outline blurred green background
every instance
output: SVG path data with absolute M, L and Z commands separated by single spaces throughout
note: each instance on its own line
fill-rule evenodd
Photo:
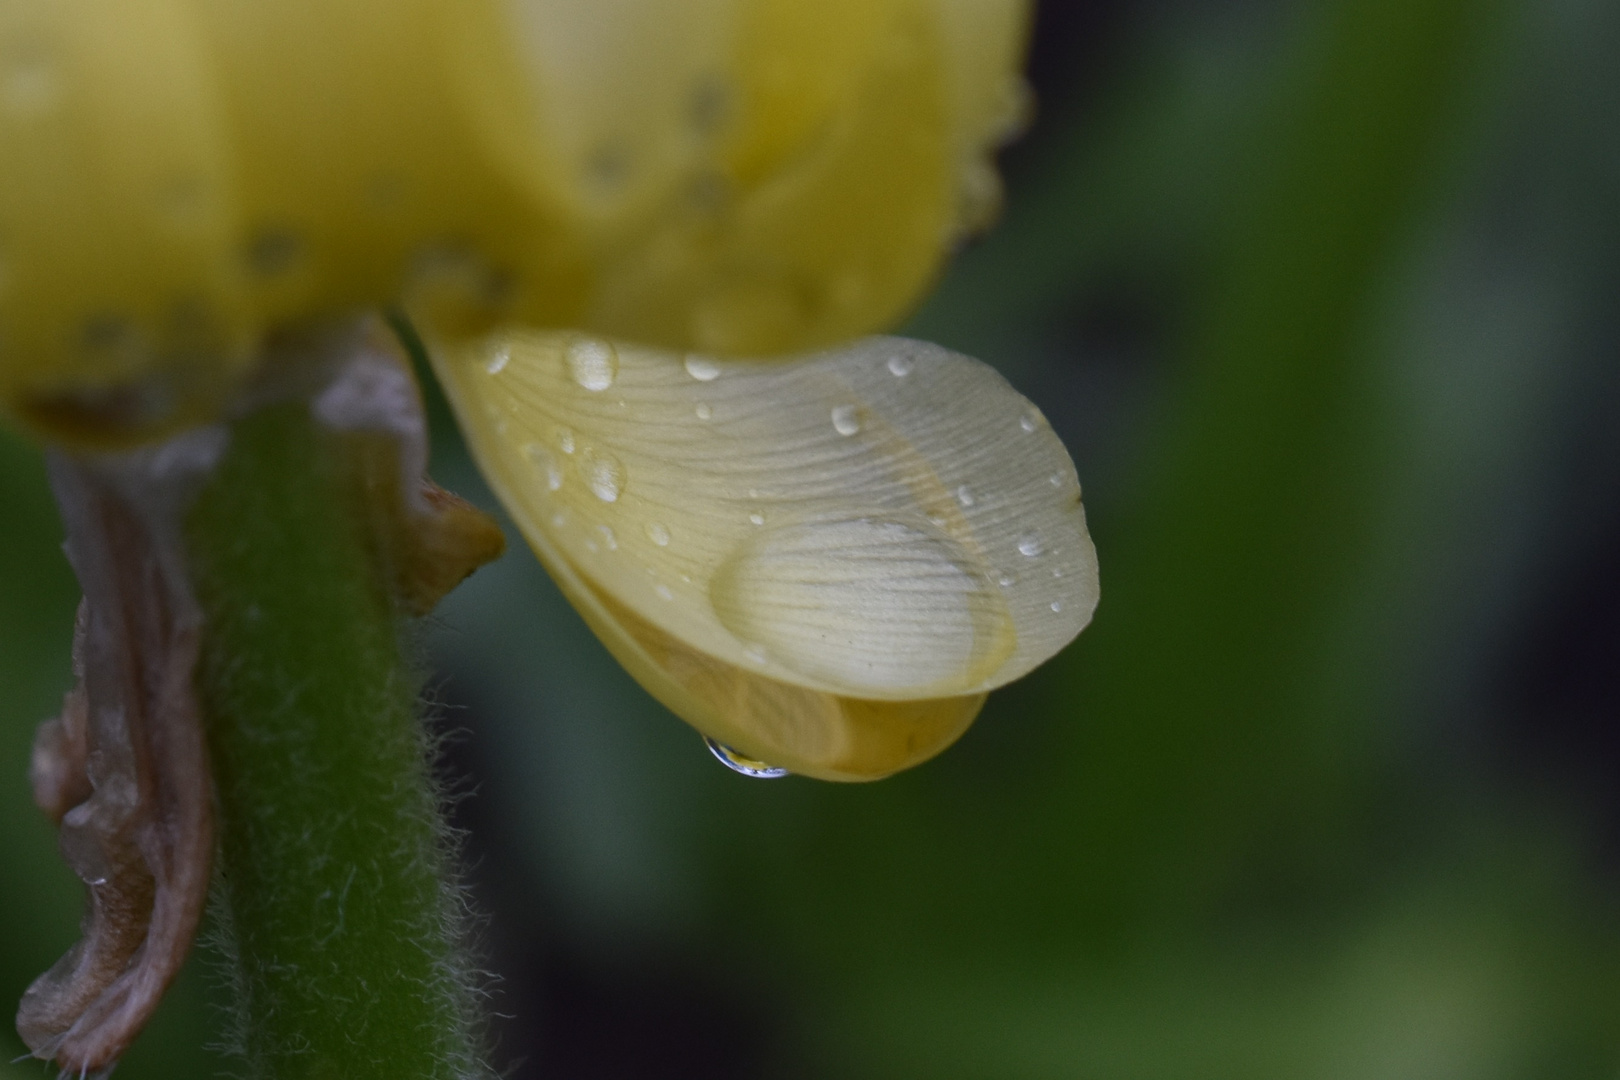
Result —
M 962 253 L 906 331 L 991 360 L 1042 407 L 1077 458 L 1104 577 L 1094 626 L 1045 669 L 999 694 L 960 745 L 915 772 L 869 787 L 733 776 L 616 668 L 520 545 L 459 589 L 422 635 L 470 867 L 494 989 L 496 1062 L 517 1078 L 1291 1080 L 1620 1077 L 1620 181 L 1620 9 L 1610 0 L 1051 0 L 1041 7 L 1031 62 L 1041 116 L 1005 160 L 1009 206 L 999 229 Z M 73 941 L 80 900 L 24 781 L 31 734 L 66 689 L 74 588 L 37 456 L 9 439 L 0 446 L 0 679 L 0 1000 L 11 1001 Z M 204 952 L 118 1076 L 206 1076 L 219 1069 Z M 452 428 L 438 424 L 438 480 L 492 507 Z

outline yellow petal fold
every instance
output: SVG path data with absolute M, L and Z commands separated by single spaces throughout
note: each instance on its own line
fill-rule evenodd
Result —
M 581 334 L 503 331 L 469 344 L 440 346 L 437 366 L 478 460 L 525 535 L 604 641 L 650 691 L 699 729 L 753 758 L 809 775 L 846 780 L 886 775 L 937 752 L 967 727 L 987 691 L 1023 675 L 1061 648 L 1087 624 L 1097 597 L 1096 564 L 1072 462 L 1039 413 L 988 366 L 933 345 L 879 337 L 787 362 L 758 362 L 676 353 Z

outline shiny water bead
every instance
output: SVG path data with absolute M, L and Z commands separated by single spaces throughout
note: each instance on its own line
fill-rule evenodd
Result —
M 721 369 L 719 363 L 712 358 L 696 354 L 688 354 L 683 361 L 683 365 L 688 375 L 699 381 L 705 382 L 712 381 L 718 377 Z
M 1095 561 L 1078 501 L 1045 482 L 1053 471 L 1073 474 L 1065 452 L 1048 428 L 1022 434 L 1017 423 L 1029 405 L 985 365 L 936 347 L 881 338 L 789 361 L 727 361 L 724 377 L 701 383 L 689 374 L 684 356 L 617 342 L 622 409 L 574 381 L 562 359 L 568 335 L 510 332 L 498 336 L 515 357 L 502 380 L 482 376 L 476 344 L 440 356 L 440 372 L 476 456 L 526 536 L 608 645 L 648 689 L 702 731 L 739 751 L 807 775 L 851 779 L 886 774 L 938 751 L 970 721 L 985 691 L 1021 675 L 1056 651 L 1084 626 L 1096 601 Z M 519 448 L 563 426 L 577 433 L 586 483 L 547 492 Z M 1062 567 L 1064 578 L 1017 580 L 989 560 L 1027 544 L 1038 536 L 1042 567 Z M 653 538 L 629 559 L 606 560 L 595 530 L 600 525 Z M 597 463 L 610 459 L 619 465 L 608 500 L 591 483 Z M 916 360 L 910 375 L 897 380 L 885 363 L 900 348 Z M 504 435 L 482 418 L 492 397 L 513 428 Z M 712 399 L 726 423 L 704 423 L 694 413 L 697 401 Z M 561 500 L 571 513 L 568 528 L 551 527 L 549 503 Z M 691 587 L 666 599 L 656 585 L 678 579 Z M 860 419 L 852 435 L 840 433 L 839 418 Z M 681 541 L 660 544 L 664 529 Z
M 747 757 L 712 738 L 705 737 L 705 744 L 715 758 L 732 771 L 755 779 L 771 779 L 780 778 L 790 775 L 787 769 L 775 767 Z
M 612 343 L 599 338 L 589 337 L 578 337 L 571 340 L 565 350 L 565 357 L 571 377 L 580 386 L 588 391 L 599 392 L 608 389 L 613 383 L 618 371 L 618 358 L 616 349 Z

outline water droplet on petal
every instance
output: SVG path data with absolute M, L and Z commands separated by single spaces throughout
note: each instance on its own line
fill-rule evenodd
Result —
M 645 531 L 650 540 L 656 545 L 660 547 L 668 546 L 671 540 L 671 535 L 668 527 L 659 522 L 652 522 L 647 524 Z
M 1020 537 L 1017 544 L 1017 548 L 1022 555 L 1033 558 L 1043 554 L 1044 546 L 1039 536 L 1033 533 L 1029 533 Z
M 763 526 L 765 523 L 765 516 L 761 513 L 756 512 L 749 515 L 750 522 L 756 526 Z
M 545 447 L 531 442 L 523 447 L 523 452 L 536 467 L 542 470 L 545 477 L 548 490 L 555 492 L 562 486 L 564 475 L 551 453 Z
M 485 367 L 486 372 L 491 375 L 497 375 L 505 369 L 511 360 L 512 351 L 510 344 L 503 344 L 496 348 L 486 362 Z
M 832 423 L 838 434 L 845 436 L 852 436 L 860 432 L 860 423 L 856 407 L 851 405 L 842 405 L 834 408 L 831 412 Z
M 703 382 L 713 381 L 721 374 L 720 364 L 712 358 L 694 353 L 686 356 L 684 362 L 684 368 L 693 379 Z
M 609 551 L 617 550 L 618 546 L 616 535 L 610 526 L 604 524 L 597 527 L 602 537 L 604 544 Z
M 594 495 L 603 502 L 611 503 L 617 501 L 623 490 L 626 480 L 626 475 L 623 465 L 609 453 L 587 450 L 582 457 L 580 465 L 587 484 Z
M 1063 484 L 1063 476 L 1059 473 L 1054 473 L 1049 478 L 1049 484 L 1055 488 L 1061 487 Z
M 284 275 L 291 271 L 303 259 L 305 244 L 302 236 L 291 228 L 275 226 L 260 228 L 247 245 L 246 257 L 249 268 L 258 276 L 268 278 Z
M 712 418 L 712 407 L 707 403 L 698 403 L 695 408 L 695 413 L 698 419 L 707 421 Z
M 610 387 L 617 377 L 619 364 L 617 351 L 613 344 L 603 339 L 591 337 L 577 337 L 568 344 L 564 353 L 569 371 L 574 381 L 587 391 L 600 392 Z
M 998 584 L 1003 588 L 1007 588 L 1016 584 L 1016 576 L 1009 574 L 1002 574 L 998 580 Z
M 1051 611 L 1055 613 L 1060 612 L 1062 609 L 1061 601 L 1053 600 L 1049 606 Z
M 658 596 L 666 601 L 673 599 L 673 594 L 668 586 L 660 583 L 655 587 L 655 591 Z
M 735 772 L 752 778 L 769 779 L 779 778 L 789 775 L 788 770 L 771 766 L 753 759 L 747 758 L 731 748 L 705 735 L 705 743 L 715 758 Z
M 564 454 L 572 455 L 576 448 L 574 432 L 566 426 L 562 426 L 557 429 L 556 434 L 559 447 Z
M 957 500 L 963 508 L 969 508 L 975 505 L 975 499 L 970 490 L 965 484 L 957 488 L 956 494 Z
M 887 362 L 888 370 L 896 377 L 905 377 L 914 369 L 914 358 L 898 354 L 889 358 Z
M 1034 433 L 1041 425 L 1043 418 L 1037 410 L 1031 409 L 1021 417 L 1019 423 L 1022 430 L 1027 433 Z
M 566 513 L 559 511 L 552 515 L 550 522 L 553 528 L 560 529 L 566 525 L 567 521 Z

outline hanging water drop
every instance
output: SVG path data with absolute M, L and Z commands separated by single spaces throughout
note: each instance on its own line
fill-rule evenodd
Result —
M 575 383 L 590 392 L 600 392 L 610 387 L 617 377 L 619 361 L 616 348 L 608 341 L 592 337 L 579 337 L 572 340 L 566 348 L 565 355 L 569 371 Z
M 744 756 L 731 748 L 706 735 L 705 743 L 714 757 L 731 770 L 748 777 L 764 779 L 780 778 L 790 775 L 788 771 Z
M 834 408 L 831 412 L 831 418 L 833 426 L 837 433 L 846 437 L 856 435 L 860 430 L 860 423 L 855 405 L 842 405 Z
M 695 353 L 686 355 L 684 362 L 684 367 L 687 373 L 694 379 L 701 382 L 707 382 L 715 380 L 720 374 L 721 370 L 718 362 L 712 358 Z

